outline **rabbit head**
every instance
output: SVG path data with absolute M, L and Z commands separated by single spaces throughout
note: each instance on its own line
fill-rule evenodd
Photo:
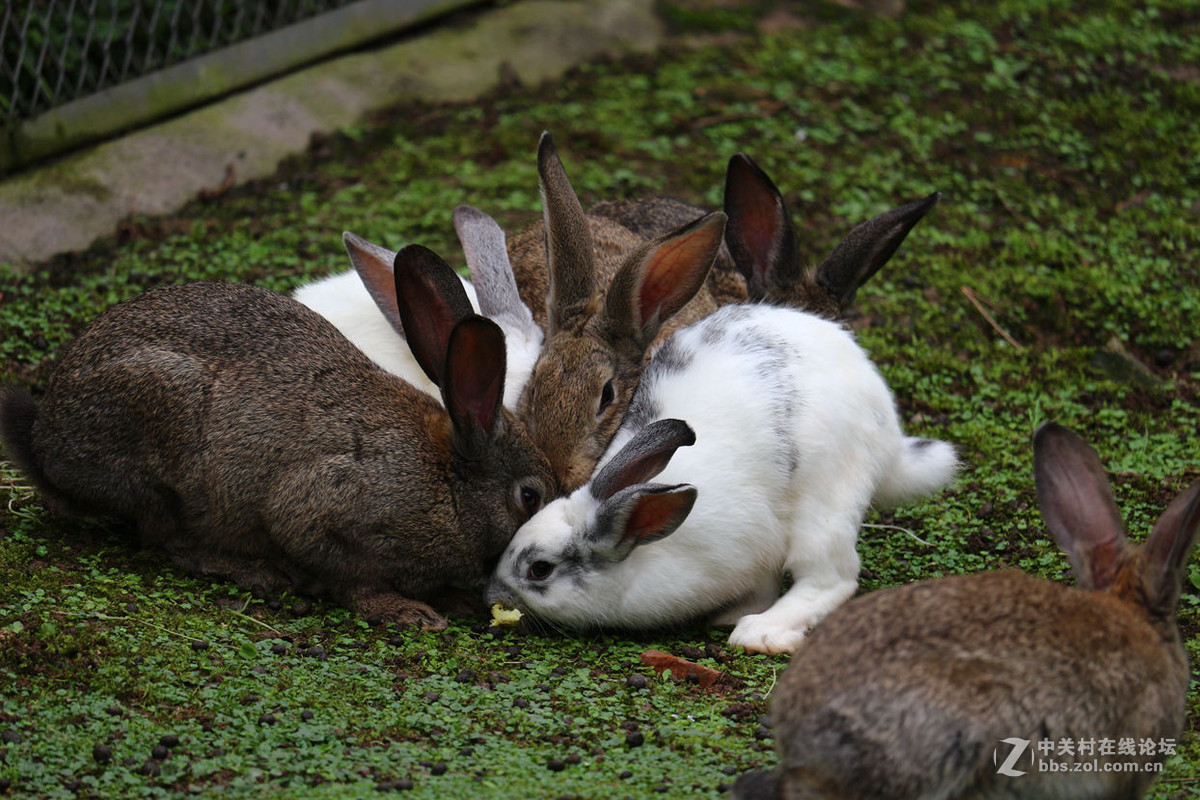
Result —
M 419 245 L 408 245 L 395 255 L 393 270 L 399 322 L 419 366 L 439 389 L 450 424 L 451 437 L 447 467 L 452 479 L 452 494 L 467 551 L 476 554 L 476 574 L 481 574 L 506 545 L 514 530 L 556 493 L 557 485 L 544 459 L 527 436 L 520 422 L 503 408 L 506 361 L 505 337 L 497 322 L 474 313 L 459 278 L 439 255 Z
M 855 227 L 820 264 L 809 270 L 797 252 L 797 233 L 781 194 L 769 177 L 747 155 L 738 153 L 730 159 L 726 176 L 724 207 L 729 220 L 726 232 L 726 241 L 736 268 L 745 278 L 750 299 L 798 308 L 833 319 L 841 318 L 853 299 L 858 288 L 887 263 L 913 227 L 939 201 L 938 193 L 889 211 Z
M 539 176 L 543 199 L 546 257 L 550 284 L 546 301 L 548 334 L 518 408 L 535 442 L 548 457 L 567 492 L 583 484 L 616 431 L 637 386 L 650 347 L 663 330 L 664 323 L 686 307 L 703 285 L 720 246 L 725 216 L 717 211 L 653 241 L 642 242 L 626 255 L 607 287 L 600 286 L 590 226 L 548 134 L 543 135 L 539 148 Z
M 1144 544 L 1137 546 L 1127 541 L 1122 518 L 1114 500 L 1107 476 L 1096 452 L 1079 435 L 1056 423 L 1045 423 L 1035 434 L 1035 480 L 1041 512 L 1048 528 L 1070 560 L 1080 588 L 1110 592 L 1126 602 L 1144 608 L 1155 623 L 1178 635 L 1175 619 L 1184 568 L 1200 531 L 1200 482 L 1195 483 L 1177 497 L 1161 515 Z
M 640 431 L 599 469 L 589 484 L 547 505 L 519 530 L 494 572 L 488 591 L 489 601 L 520 608 L 536 616 L 544 609 L 552 609 L 555 621 L 581 627 L 604 624 L 605 593 L 620 591 L 619 579 L 615 581 L 602 565 L 623 561 L 635 548 L 666 537 L 684 523 L 694 504 L 698 490 L 686 484 L 665 485 L 648 482 L 666 467 L 675 451 L 696 441 L 690 426 L 680 420 L 666 419 L 652 423 Z

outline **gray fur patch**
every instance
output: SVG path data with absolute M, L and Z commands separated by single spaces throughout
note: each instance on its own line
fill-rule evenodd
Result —
M 770 424 L 777 447 L 773 455 L 779 469 L 790 476 L 799 468 L 800 454 L 792 433 L 793 421 L 797 413 L 803 413 L 801 398 L 797 387 L 793 385 L 793 368 L 798 356 L 793 351 L 789 342 L 781 338 L 772 336 L 762 329 L 748 324 L 732 333 L 734 343 L 754 365 L 755 379 L 771 399 Z M 743 320 L 750 314 L 747 307 L 735 316 Z
M 526 578 L 528 567 L 537 561 L 544 560 L 542 548 L 536 545 L 528 545 L 517 554 L 514 560 L 514 573 L 512 577 L 515 586 L 523 586 L 526 591 L 543 596 L 548 590 L 548 583 L 528 580 Z
M 743 327 L 747 318 L 752 314 L 753 306 L 747 305 L 727 305 L 704 320 L 701 339 L 705 345 L 715 345 L 724 341 L 731 331 L 738 334 L 745 333 L 747 329 Z
M 643 382 L 649 380 L 652 384 L 654 379 L 681 373 L 687 370 L 694 359 L 694 354 L 686 350 L 676 338 L 668 339 L 656 352 L 643 377 Z
M 577 587 L 582 586 L 586 575 L 593 570 L 599 561 L 590 550 L 584 550 L 579 545 L 573 544 L 566 547 L 558 559 L 551 559 L 539 545 L 528 545 L 518 554 L 515 561 L 516 573 L 513 577 L 524 590 L 537 595 L 546 595 L 551 585 L 558 581 L 569 580 Z M 537 561 L 547 561 L 555 565 L 552 577 L 544 581 L 535 581 L 526 577 L 528 569 Z

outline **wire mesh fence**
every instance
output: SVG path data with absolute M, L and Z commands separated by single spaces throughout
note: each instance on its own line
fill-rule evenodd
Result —
M 52 108 L 229 45 L 244 41 L 351 3 L 356 0 L 6 0 L 0 4 L 0 121 L 7 125 L 32 118 Z

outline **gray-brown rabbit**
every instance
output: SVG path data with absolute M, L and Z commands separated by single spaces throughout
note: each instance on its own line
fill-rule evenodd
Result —
M 517 528 L 559 489 L 551 471 L 517 419 L 501 408 L 505 362 L 503 334 L 492 321 L 473 314 L 461 284 L 449 266 L 432 252 L 413 244 L 396 255 L 395 273 L 405 333 L 422 367 L 440 388 L 445 405 L 372 363 L 322 317 L 285 296 L 254 286 L 201 282 L 150 290 L 102 313 L 65 351 L 39 406 L 28 394 L 10 389 L 0 393 L 0 430 L 7 452 L 55 510 L 71 514 L 118 517 L 135 523 L 143 545 L 160 547 L 189 572 L 230 577 L 242 585 L 323 593 L 369 617 L 436 628 L 446 621 L 420 599 L 448 584 L 483 578 Z
M 1041 427 L 1035 437 L 1035 470 L 1039 504 L 1048 527 L 1070 558 L 1079 586 L 1073 589 L 1011 570 L 927 581 L 875 592 L 850 602 L 825 618 L 795 655 L 772 697 L 772 714 L 781 763 L 774 771 L 743 776 L 734 787 L 737 798 L 905 798 L 1141 798 L 1184 724 L 1189 671 L 1175 616 L 1183 570 L 1200 528 L 1200 482 L 1194 483 L 1170 504 L 1140 548 L 1128 542 L 1099 457 L 1079 436 L 1052 422 Z
M 508 250 L 522 299 L 546 328 L 547 336 L 517 409 L 535 443 L 546 454 L 566 492 L 584 484 L 615 432 L 636 389 L 651 347 L 678 328 L 702 318 L 716 309 L 704 283 L 720 245 L 725 215 L 716 211 L 649 242 L 607 219 L 585 216 L 548 133 L 539 142 L 538 166 L 545 221 L 511 239 Z
M 858 288 L 888 261 L 918 221 L 938 202 L 938 194 L 895 208 L 856 226 L 819 265 L 809 268 L 798 252 L 796 231 L 781 193 L 769 177 L 748 156 L 738 153 L 729 160 L 724 193 L 724 209 L 728 219 L 723 246 L 709 277 L 708 291 L 718 305 L 749 301 L 788 306 L 833 319 L 843 318 Z M 589 210 L 590 215 L 609 218 L 642 236 L 652 237 L 702 216 L 706 210 L 668 197 L 652 197 L 599 203 Z

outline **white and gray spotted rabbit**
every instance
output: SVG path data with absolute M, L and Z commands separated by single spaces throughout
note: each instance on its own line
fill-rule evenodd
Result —
M 746 775 L 734 786 L 734 796 L 745 800 L 873 798 L 879 800 L 998 798 L 1049 798 L 1111 800 L 1143 797 L 1167 753 L 1162 745 L 1183 733 L 1190 673 L 1175 614 L 1185 567 L 1200 529 L 1200 482 L 1194 483 L 1169 505 L 1142 546 L 1130 544 L 1098 455 L 1078 435 L 1051 422 L 1034 436 L 1037 497 L 1048 528 L 1070 559 L 1079 587 L 1063 586 L 1013 570 L 928 580 L 871 593 L 845 604 L 817 627 L 792 661 L 772 695 L 772 717 L 781 764 L 771 772 Z M 1096 745 L 1090 753 L 1074 745 L 1086 740 Z M 1137 742 L 1137 749 L 1121 751 L 1120 742 Z
M 398 311 L 392 270 L 395 253 L 346 231 L 342 238 L 354 269 L 302 285 L 293 291 L 292 297 L 325 317 L 375 363 L 438 399 L 441 391 L 421 370 L 408 344 Z M 462 206 L 455 210 L 453 219 L 473 281 L 459 278 L 473 309 L 496 322 L 504 333 L 506 354 L 505 407 L 514 411 L 542 346 L 544 334 L 520 298 L 508 258 L 505 233 L 491 217 L 473 208 Z
M 675 334 L 655 352 L 623 423 L 589 484 L 548 505 L 520 529 L 499 562 L 488 591 L 490 601 L 510 605 L 549 621 L 580 627 L 654 628 L 709 616 L 718 624 L 735 624 L 729 642 L 757 652 L 795 651 L 809 629 L 855 592 L 859 565 L 855 544 L 859 527 L 871 503 L 890 505 L 933 492 L 951 481 L 958 465 L 953 447 L 944 442 L 904 437 L 889 387 L 851 335 L 835 323 L 797 310 L 761 305 L 730 305 Z M 650 426 L 667 418 L 682 420 L 695 431 L 695 444 L 671 454 L 686 441 L 675 426 Z M 784 574 L 791 574 L 792 587 L 780 597 Z M 686 494 L 698 492 L 689 515 Z M 645 483 L 661 468 L 656 484 Z

